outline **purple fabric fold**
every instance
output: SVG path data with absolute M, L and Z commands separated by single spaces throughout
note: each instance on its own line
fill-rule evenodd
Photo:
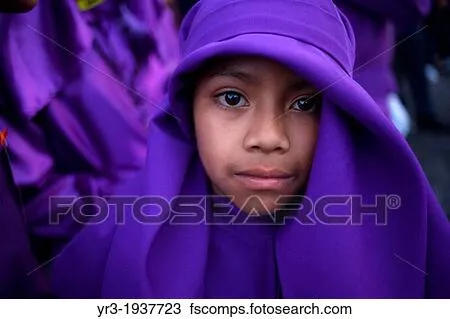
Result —
M 49 293 L 49 287 L 43 276 L 42 270 L 38 266 L 37 260 L 33 256 L 29 242 L 29 237 L 27 231 L 26 221 L 17 187 L 15 186 L 9 162 L 8 152 L 6 147 L 0 145 L 0 256 L 0 298 L 35 298 L 47 296 Z
M 52 98 L 57 94 L 67 80 L 77 75 L 78 71 L 78 63 L 74 63 L 74 56 L 82 58 L 90 46 L 92 39 L 91 33 L 77 12 L 76 1 L 52 1 L 44 0 L 32 11 L 26 14 L 16 15 L 0 14 L 0 29 L 2 41 L 1 59 L 0 66 L 2 77 L 1 103 L 2 108 L 11 108 L 13 104 L 24 115 L 28 118 L 32 118 L 38 112 L 49 103 Z M 56 13 L 54 17 L 49 18 L 50 13 Z

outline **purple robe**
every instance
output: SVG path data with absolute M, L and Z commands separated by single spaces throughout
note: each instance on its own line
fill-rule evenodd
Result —
M 152 1 L 147 1 L 149 8 L 144 15 L 136 16 L 130 8 L 138 0 L 108 1 L 86 12 L 80 12 L 75 1 L 41 0 L 35 10 L 27 14 L 13 16 L 0 14 L 0 30 L 2 37 L 0 72 L 2 83 L 0 95 L 0 127 L 9 129 L 9 139 L 11 163 L 15 181 L 22 193 L 33 246 L 40 262 L 44 262 L 79 230 L 82 225 L 69 216 L 64 216 L 57 225 L 49 223 L 55 207 L 49 208 L 49 196 L 84 196 L 109 194 L 115 185 L 122 182 L 143 167 L 146 154 L 146 127 L 151 116 L 158 108 L 166 91 L 167 79 L 177 60 L 177 47 L 166 48 L 155 39 L 152 32 L 163 28 L 157 24 L 164 21 L 167 39 L 176 38 L 175 28 L 166 24 L 168 9 L 161 6 L 157 13 L 151 11 Z M 128 19 L 122 19 L 122 13 L 128 9 Z
M 431 0 L 403 0 L 399 1 L 381 0 L 336 0 L 336 2 L 343 11 L 350 21 L 354 30 L 356 41 L 356 49 L 355 78 L 373 98 L 385 113 L 389 115 L 387 104 L 387 95 L 397 91 L 397 83 L 391 66 L 394 51 L 395 33 L 396 29 L 401 29 L 418 24 L 430 9 Z
M 330 0 L 279 0 L 276 7 L 270 0 L 202 0 L 186 17 L 180 32 L 182 59 L 170 81 L 168 103 L 153 119 L 149 128 L 147 165 L 135 181 L 121 185 L 116 194 L 129 195 L 156 195 L 169 200 L 178 195 L 210 195 L 208 178 L 200 161 L 191 125 L 192 105 L 184 90 L 191 74 L 210 58 L 229 55 L 261 55 L 280 62 L 324 92 L 320 129 L 315 155 L 306 194 L 313 203 L 327 195 L 361 196 L 365 203 L 373 204 L 377 195 L 397 195 L 402 203 L 388 214 L 384 225 L 377 225 L 371 215 L 360 224 L 326 224 L 311 215 L 314 225 L 307 225 L 291 220 L 271 233 L 254 225 L 252 230 L 236 229 L 203 223 L 176 225 L 169 223 L 146 223 L 133 217 L 132 210 L 119 214 L 115 205 L 106 220 L 85 227 L 53 262 L 51 267 L 53 287 L 60 297 L 147 298 L 275 297 L 292 298 L 417 298 L 450 297 L 450 225 L 438 203 L 415 156 L 408 145 L 365 90 L 352 78 L 355 44 L 350 24 Z M 327 215 L 337 218 L 348 216 L 350 207 L 343 205 L 332 209 Z M 145 212 L 146 216 L 160 215 L 160 208 L 152 206 Z M 302 211 L 293 212 L 301 220 Z M 255 245 L 249 244 L 249 236 L 255 240 Z M 119 215 L 126 219 L 117 220 Z
M 263 224 L 259 217 L 260 224 L 223 224 L 215 223 L 210 226 L 210 231 L 208 251 L 208 261 L 205 268 L 203 293 L 202 298 L 269 298 L 273 299 L 282 297 L 282 294 L 276 260 L 276 237 L 279 225 Z M 241 212 L 233 205 L 230 216 L 236 216 Z M 234 276 L 238 273 L 246 274 L 246 280 L 243 284 L 241 276 Z M 218 278 L 227 278 L 220 285 L 216 284 Z M 220 204 L 217 200 L 214 204 Z
M 48 285 L 44 280 L 42 270 L 38 268 L 38 264 L 31 251 L 27 231 L 26 222 L 17 188 L 14 184 L 6 147 L 0 146 L 0 298 L 33 298 L 46 296 L 49 292 Z

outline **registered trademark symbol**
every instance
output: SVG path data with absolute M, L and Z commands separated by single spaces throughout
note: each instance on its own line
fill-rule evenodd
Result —
M 397 195 L 388 195 L 386 203 L 388 208 L 394 210 L 400 208 L 401 204 L 401 198 Z

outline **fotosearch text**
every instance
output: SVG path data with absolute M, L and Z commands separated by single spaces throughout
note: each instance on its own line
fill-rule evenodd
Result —
M 376 195 L 371 200 L 359 195 L 332 195 L 320 197 L 314 200 L 306 196 L 281 196 L 276 202 L 275 208 L 270 211 L 264 208 L 264 202 L 257 196 L 250 196 L 244 205 L 245 209 L 237 209 L 233 204 L 233 198 L 224 196 L 177 196 L 169 200 L 160 196 L 111 196 L 107 197 L 93 196 L 78 197 L 68 196 L 50 197 L 50 224 L 58 224 L 64 219 L 70 218 L 81 224 L 100 224 L 113 217 L 116 224 L 125 224 L 130 218 L 137 222 L 145 224 L 158 224 L 169 223 L 173 225 L 193 225 L 197 224 L 218 225 L 241 224 L 272 224 L 281 225 L 291 222 L 296 222 L 302 225 L 314 225 L 318 224 L 333 225 L 361 225 L 365 223 L 371 223 L 377 225 L 387 225 L 389 214 L 401 207 L 401 198 L 396 195 Z

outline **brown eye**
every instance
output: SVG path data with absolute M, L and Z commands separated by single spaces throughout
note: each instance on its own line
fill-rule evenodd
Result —
M 298 112 L 304 112 L 311 113 L 317 111 L 320 106 L 321 100 L 320 102 L 320 97 L 310 96 L 302 96 L 294 101 L 291 105 L 290 108 L 291 109 Z
M 226 91 L 216 96 L 217 99 L 219 103 L 220 104 L 225 107 L 230 108 L 237 108 L 242 107 L 247 105 L 247 102 L 243 95 L 237 92 L 233 91 Z

